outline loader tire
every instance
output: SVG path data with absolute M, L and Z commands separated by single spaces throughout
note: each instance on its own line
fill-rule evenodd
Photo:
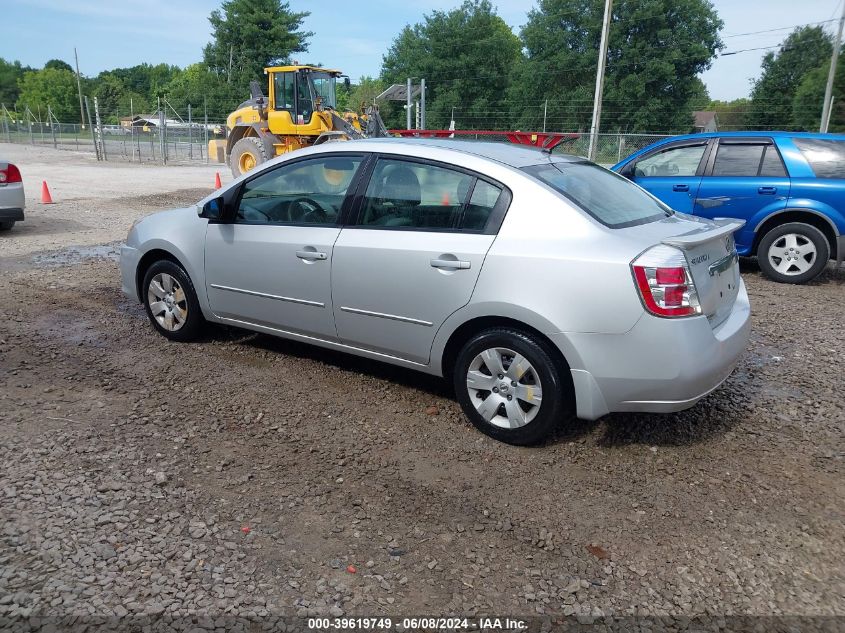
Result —
M 264 146 L 260 139 L 256 137 L 246 137 L 239 140 L 234 144 L 230 158 L 230 167 L 234 178 L 237 178 L 261 164 L 267 161 L 270 157 L 266 155 Z

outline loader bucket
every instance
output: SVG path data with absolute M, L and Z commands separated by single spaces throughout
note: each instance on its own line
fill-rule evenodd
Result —
M 208 155 L 210 160 L 221 163 L 225 163 L 226 161 L 225 153 L 226 149 L 226 141 L 224 140 L 214 139 L 216 140 L 210 140 L 208 146 Z

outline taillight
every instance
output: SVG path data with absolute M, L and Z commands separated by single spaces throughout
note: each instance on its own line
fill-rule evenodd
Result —
M 20 171 L 14 164 L 8 163 L 4 169 L 0 169 L 0 184 L 4 184 L 20 182 L 22 181 Z
M 643 303 L 649 313 L 662 317 L 680 317 L 697 315 L 702 313 L 695 285 L 685 258 L 683 252 L 673 247 L 660 245 L 647 250 L 631 263 L 635 282 Z

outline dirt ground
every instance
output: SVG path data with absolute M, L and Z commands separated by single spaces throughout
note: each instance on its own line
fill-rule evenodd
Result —
M 0 145 L 0 153 L 21 163 L 30 201 L 26 221 L 0 236 L 0 601 L 0 617 L 128 614 L 185 616 L 195 630 L 221 629 L 219 616 L 461 614 L 620 616 L 845 616 L 845 515 L 843 375 L 845 272 L 829 270 L 815 283 L 798 287 L 774 284 L 761 276 L 753 261 L 742 264 L 753 307 L 753 332 L 748 351 L 728 383 L 690 410 L 674 415 L 611 415 L 595 423 L 577 422 L 542 447 L 524 449 L 496 443 L 471 428 L 443 382 L 410 371 L 242 331 L 214 327 L 200 344 L 172 344 L 155 333 L 140 306 L 120 293 L 115 248 L 135 219 L 158 208 L 192 203 L 210 190 L 216 168 L 101 165 L 72 154 Z M 35 198 L 42 178 L 47 178 L 58 204 L 40 207 Z

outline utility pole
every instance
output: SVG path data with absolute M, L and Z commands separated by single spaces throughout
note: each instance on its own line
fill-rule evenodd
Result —
M 607 54 L 609 29 L 612 13 L 612 0 L 605 0 L 605 5 L 597 72 L 596 81 L 593 112 L 588 157 L 591 161 L 595 160 L 600 124 L 602 100 L 603 96 L 603 86 Z
M 843 27 L 845 27 L 845 2 L 839 23 L 837 35 L 834 43 L 825 93 L 823 111 L 820 128 L 820 132 L 827 134 L 832 105 L 832 92 L 838 58 L 840 56 Z
M 81 90 L 81 85 L 79 69 L 78 60 L 78 56 L 76 47 L 74 47 L 75 62 L 76 68 L 76 75 L 78 91 L 80 107 L 81 123 L 83 130 L 85 127 L 85 113 L 83 109 L 83 98 Z
M 419 128 L 425 130 L 426 128 L 426 123 L 425 118 L 426 114 L 425 105 L 425 87 L 426 87 L 424 77 L 420 81 L 421 94 L 420 97 L 420 123 Z
M 406 87 L 407 92 L 406 101 L 406 129 L 411 129 L 412 115 L 412 78 L 408 77 Z

